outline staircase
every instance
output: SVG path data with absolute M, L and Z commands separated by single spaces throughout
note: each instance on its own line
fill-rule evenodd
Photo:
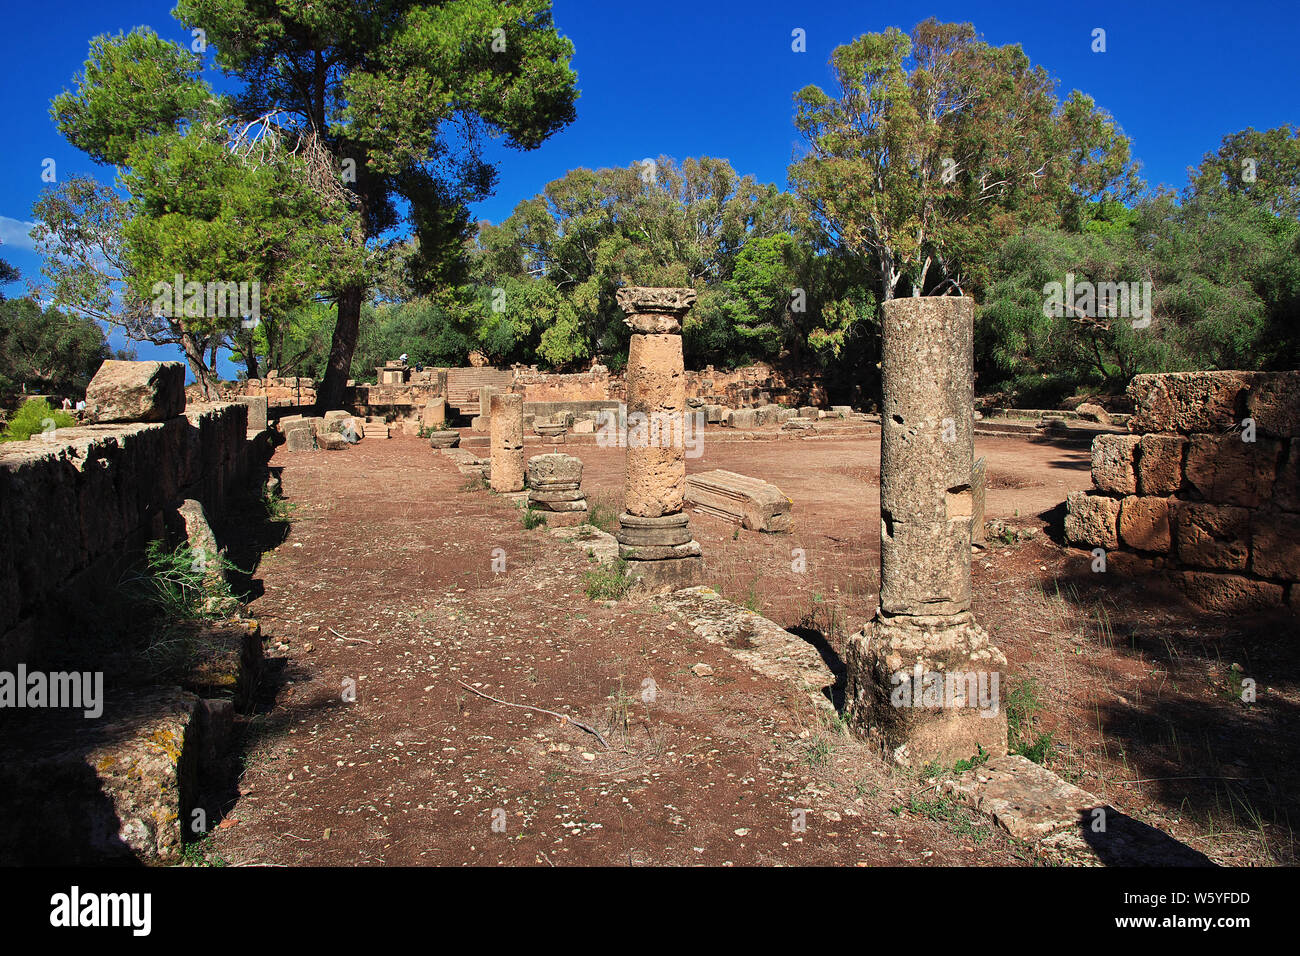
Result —
M 449 408 L 455 409 L 457 415 L 471 417 L 482 414 L 479 404 L 479 388 L 490 386 L 504 391 L 513 383 L 514 373 L 510 371 L 485 367 L 479 368 L 470 367 L 449 369 L 447 375 L 446 401 Z

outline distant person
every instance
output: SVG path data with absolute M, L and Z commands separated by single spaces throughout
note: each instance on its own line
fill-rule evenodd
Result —
M 73 409 L 73 404 L 69 398 L 64 397 L 62 401 L 62 410 L 65 412 L 69 412 Z
M 408 354 L 404 353 L 399 356 L 399 360 L 404 364 L 407 362 Z
M 86 403 L 84 400 L 80 400 L 76 403 L 75 408 L 77 412 L 83 412 L 86 407 Z

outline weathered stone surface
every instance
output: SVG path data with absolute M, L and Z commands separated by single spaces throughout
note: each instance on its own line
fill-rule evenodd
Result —
M 1174 584 L 1194 603 L 1206 610 L 1221 614 L 1238 614 L 1266 610 L 1284 605 L 1285 589 L 1281 585 L 1270 582 L 1256 580 L 1238 575 L 1196 571 L 1178 571 L 1171 575 Z
M 1059 830 L 1076 826 L 1082 818 L 1091 821 L 1093 809 L 1105 806 L 1105 802 L 1094 795 L 1066 782 L 1049 770 L 1017 754 L 1005 754 L 967 772 L 956 779 L 945 782 L 945 789 L 987 814 L 1013 837 L 1023 840 L 1039 840 Z
M 1094 403 L 1082 403 L 1074 410 L 1083 418 L 1105 425 L 1111 424 L 1111 417 L 1102 406 Z
M 697 557 L 702 553 L 698 541 L 691 540 L 683 544 L 673 545 L 628 545 L 620 542 L 620 555 L 629 561 L 650 562 Z M 616 539 L 620 536 L 616 533 Z
M 725 416 L 725 423 L 736 429 L 752 429 L 758 427 L 758 410 L 752 409 L 739 409 L 729 410 Z
M 740 524 L 747 529 L 773 533 L 788 533 L 793 528 L 792 503 L 774 484 L 725 470 L 713 470 L 687 476 L 684 503 L 697 511 Z
M 965 297 L 931 297 L 896 298 L 885 305 L 882 335 L 883 399 L 880 496 L 882 521 L 880 606 L 885 613 L 945 614 L 962 612 L 970 606 L 970 548 L 973 505 L 970 485 L 973 461 L 973 300 Z
M 987 473 L 986 457 L 982 456 L 974 462 L 971 481 L 972 493 L 972 510 L 971 533 L 972 545 L 984 546 L 986 542 L 986 530 L 985 525 L 986 515 Z
M 702 557 L 695 556 L 666 560 L 642 560 L 628 559 L 627 575 L 638 581 L 640 590 L 651 593 L 678 590 L 696 584 L 703 572 L 703 564 Z
M 1300 439 L 1293 439 L 1288 443 L 1289 449 L 1284 460 L 1279 466 L 1276 480 L 1274 485 L 1273 504 L 1277 507 L 1287 511 L 1300 512 Z
M 1231 504 L 1256 508 L 1270 499 L 1283 446 L 1275 439 L 1259 437 L 1253 442 L 1244 442 L 1239 435 L 1198 435 L 1190 437 L 1185 466 L 1185 477 L 1187 484 L 1208 501 L 1220 504 Z
M 1177 493 L 1182 486 L 1183 464 L 1187 438 L 1176 435 L 1147 434 L 1140 437 L 1137 455 L 1138 493 L 1144 496 L 1167 496 Z
M 549 486 L 529 488 L 529 501 L 548 503 L 580 501 L 586 498 L 580 488 L 566 489 L 555 489 Z
M 1266 578 L 1288 581 L 1300 581 L 1300 515 L 1293 514 L 1256 512 L 1253 518 L 1250 569 L 1253 573 Z
M 1128 393 L 1135 406 L 1135 412 L 1128 424 L 1130 431 L 1137 434 L 1178 432 L 1184 434 L 1199 432 L 1218 433 L 1233 425 L 1239 425 L 1248 414 L 1248 395 L 1263 373 L 1224 371 L 1147 374 L 1135 376 L 1128 386 Z
M 446 408 L 446 402 L 444 398 L 438 397 L 427 403 L 421 414 L 422 425 L 427 428 L 441 430 L 445 429 L 447 419 Z
M 328 432 L 317 436 L 317 443 L 320 449 L 330 451 L 337 451 L 346 450 L 349 444 L 342 434 L 334 432 Z
M 676 443 L 651 441 L 650 415 L 672 416 L 682 414 L 686 406 L 681 338 L 677 335 L 657 334 L 635 334 L 631 339 L 627 372 L 629 418 L 624 510 L 635 515 L 652 516 L 680 511 L 682 507 L 686 472 L 683 446 Z
M 175 362 L 105 360 L 87 388 L 86 400 L 90 418 L 98 423 L 119 422 L 161 422 L 184 413 L 186 403 L 184 385 L 185 371 L 183 363 Z
M 933 761 L 948 766 L 984 751 L 994 756 L 1006 753 L 1007 725 L 1001 698 L 1005 656 L 989 642 L 988 635 L 965 614 L 928 617 L 876 617 L 863 631 L 849 638 L 845 656 L 847 679 L 845 703 L 852 726 L 880 746 L 885 754 L 901 765 L 920 767 Z M 953 694 L 942 706 L 930 706 L 922 692 L 927 675 L 938 675 L 943 687 L 951 674 Z M 921 683 L 914 695 L 901 696 L 898 689 L 919 678 Z M 981 685 L 988 699 L 978 699 Z M 964 678 L 974 674 L 974 687 Z
M 311 451 L 316 450 L 316 431 L 314 425 L 310 422 L 296 422 L 289 425 L 285 431 L 285 449 L 290 452 Z
M 1170 508 L 1175 551 L 1179 561 L 1191 567 L 1225 570 L 1244 570 L 1247 564 L 1250 534 L 1250 512 L 1245 508 L 1177 501 Z
M 682 589 L 663 599 L 662 606 L 685 622 L 696 635 L 725 649 L 727 653 L 759 673 L 782 682 L 800 692 L 820 708 L 832 709 L 829 692 L 835 681 L 835 676 L 812 645 L 766 618 L 726 600 L 709 587 L 697 586 Z
M 525 465 L 523 447 L 523 395 L 511 393 L 495 393 L 490 397 L 490 428 L 491 468 L 490 485 L 493 490 L 502 493 L 523 491 Z
M 1092 476 L 1095 487 L 1102 492 L 1124 495 L 1136 494 L 1137 482 L 1135 466 L 1135 453 L 1140 440 L 1140 435 L 1097 435 L 1092 444 Z
M 707 424 L 721 424 L 727 411 L 724 406 L 715 404 L 706 404 L 704 407 Z
M 506 393 L 496 393 L 491 396 L 490 409 L 490 439 L 492 448 L 516 449 L 523 447 L 523 398 L 522 394 Z
M 1169 502 L 1165 498 L 1129 496 L 1122 501 L 1119 520 L 1119 535 L 1124 544 L 1138 550 L 1164 554 L 1169 552 L 1171 547 L 1171 532 L 1169 518 Z
M 570 501 L 557 501 L 537 502 L 537 509 L 541 510 L 560 513 L 561 512 L 585 512 L 589 509 L 585 497 Z
M 1064 524 L 1064 533 L 1067 541 L 1086 548 L 1100 547 L 1108 550 L 1118 547 L 1118 521 L 1120 510 L 1120 501 L 1112 498 L 1078 490 L 1067 495 L 1067 511 Z
M 0 763 L 0 785 L 10 806 L 27 808 L 24 814 L 0 814 L 0 863 L 7 865 L 96 864 L 129 862 L 178 863 L 183 849 L 182 821 L 188 821 L 197 797 L 200 701 L 195 695 L 171 689 L 106 699 L 104 716 L 96 720 L 51 715 L 42 728 L 39 747 L 20 754 L 6 747 L 6 759 Z
M 625 287 L 616 291 L 616 298 L 620 307 L 625 313 L 625 323 L 636 332 L 654 334 L 680 334 L 682 319 L 696 300 L 696 291 L 688 288 Z
M 549 453 L 530 457 L 527 464 L 529 485 L 534 486 L 574 483 L 575 488 L 581 482 L 583 471 L 583 463 L 579 458 L 561 453 Z
M 461 438 L 459 431 L 453 429 L 449 430 L 437 430 L 430 433 L 429 438 L 430 447 L 437 449 L 446 448 L 453 448 L 458 446 Z
M 1254 421 L 1258 431 L 1270 436 L 1282 438 L 1300 438 L 1300 371 L 1292 370 L 1273 373 L 1259 374 L 1253 389 L 1247 398 L 1247 413 Z
M 268 428 L 268 401 L 265 395 L 259 396 L 235 396 L 234 401 L 248 406 L 248 429 L 259 431 Z

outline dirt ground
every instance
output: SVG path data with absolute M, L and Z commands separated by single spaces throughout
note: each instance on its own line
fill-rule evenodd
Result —
M 592 602 L 584 591 L 589 558 L 540 529 L 524 531 L 516 504 L 476 487 L 422 440 L 365 441 L 343 453 L 276 453 L 286 495 L 296 505 L 291 531 L 254 571 L 263 591 L 249 606 L 273 641 L 266 709 L 250 723 L 242 776 L 215 833 L 199 847 L 208 861 L 234 864 L 1013 865 L 1031 862 L 1031 853 L 980 817 L 937 797 L 925 774 L 893 772 L 835 719 L 786 686 L 754 673 L 650 602 Z M 1225 864 L 1289 862 L 1294 859 L 1296 657 L 1293 619 L 1218 621 L 1132 577 L 1091 574 L 1087 554 L 1065 549 L 1051 538 L 1066 492 L 1089 486 L 1088 454 L 1015 439 L 977 439 L 977 453 L 988 455 L 988 517 L 1040 531 L 1031 539 L 999 542 L 974 560 L 975 612 L 1007 654 L 1021 740 L 1053 769 Z M 770 537 L 697 515 L 691 521 L 706 556 L 706 584 L 798 633 L 824 635 L 836 651 L 873 613 L 878 587 L 878 439 L 868 438 L 766 442 L 708 442 L 703 457 L 688 461 L 689 471 L 727 468 L 775 482 L 795 503 L 795 533 Z M 619 513 L 623 453 L 585 445 L 565 448 L 585 461 L 584 486 L 601 522 Z M 496 698 L 571 715 L 607 736 L 610 749 L 571 722 L 485 700 L 461 688 L 460 680 Z M 1230 694 L 1244 672 L 1258 681 L 1259 700 L 1247 706 Z

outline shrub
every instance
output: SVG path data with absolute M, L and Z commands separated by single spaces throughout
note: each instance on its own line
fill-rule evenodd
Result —
M 7 442 L 28 440 L 34 435 L 38 435 L 45 431 L 51 421 L 54 428 L 69 427 L 76 425 L 76 418 L 61 410 L 54 410 L 45 399 L 30 399 L 23 404 L 8 424 L 0 440 Z

